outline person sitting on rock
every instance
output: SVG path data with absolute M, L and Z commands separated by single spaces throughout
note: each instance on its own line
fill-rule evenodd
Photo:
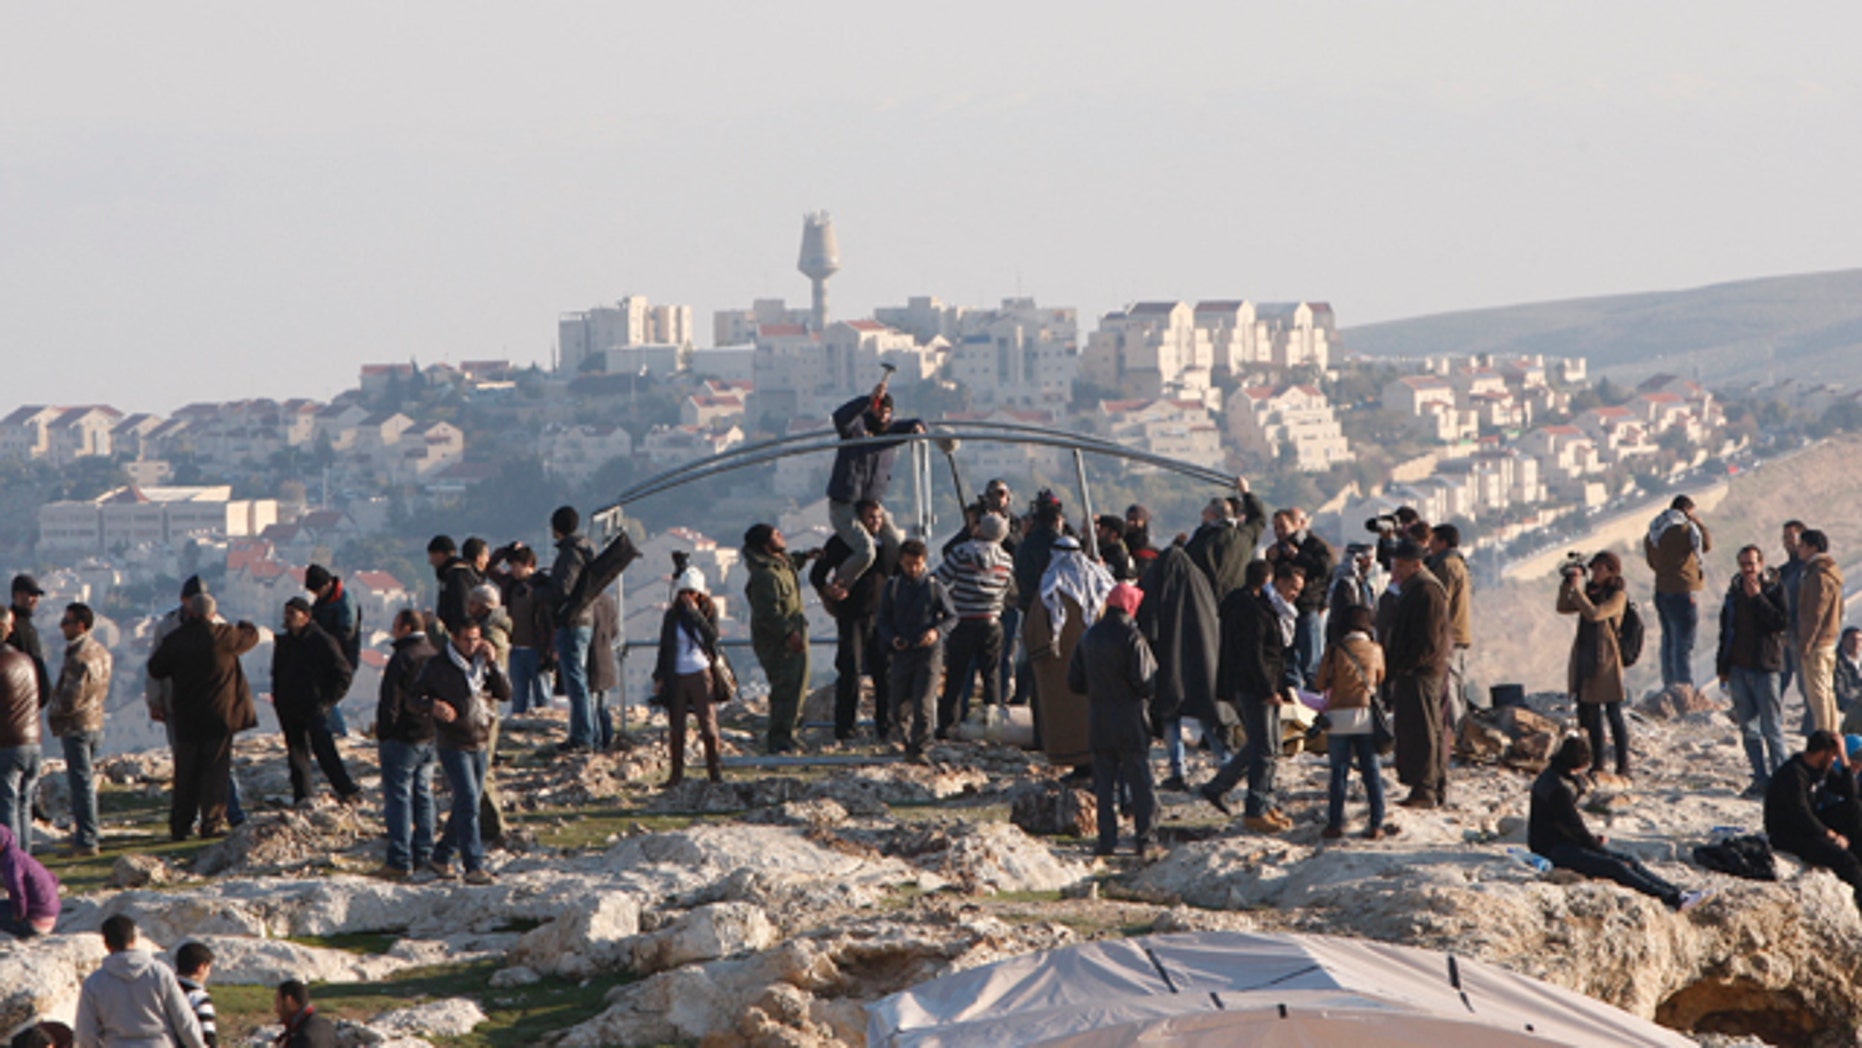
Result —
M 1532 787 L 1527 838 L 1532 852 L 1550 861 L 1554 867 L 1572 870 L 1586 876 L 1606 879 L 1651 896 L 1678 912 L 1693 908 L 1707 897 L 1706 891 L 1684 891 L 1656 875 L 1631 855 L 1606 849 L 1607 840 L 1589 832 L 1578 806 L 1585 773 L 1592 763 L 1591 745 L 1581 736 L 1567 737 Z
M 22 939 L 48 934 L 53 930 L 60 908 L 58 879 L 19 846 L 10 829 L 0 824 L 0 890 L 4 892 L 8 904 L 0 912 L 0 931 Z
M 1810 735 L 1804 751 L 1792 757 L 1773 775 L 1764 800 L 1765 831 L 1775 849 L 1793 854 L 1809 866 L 1829 869 L 1854 890 L 1858 908 L 1862 910 L 1862 806 L 1857 799 L 1857 785 L 1849 770 L 1842 742 L 1832 733 L 1818 729 Z

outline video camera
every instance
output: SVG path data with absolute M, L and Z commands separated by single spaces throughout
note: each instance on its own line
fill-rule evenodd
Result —
M 1394 535 L 1401 527 L 1401 523 L 1394 514 L 1384 514 L 1367 519 L 1364 526 L 1366 530 L 1384 536 Z
M 1576 577 L 1581 579 L 1589 577 L 1589 558 L 1580 551 L 1569 551 L 1559 567 L 1559 574 L 1566 579 Z

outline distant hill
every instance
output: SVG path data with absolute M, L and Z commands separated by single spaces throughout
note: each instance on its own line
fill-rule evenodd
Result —
M 1577 299 L 1434 315 L 1351 328 L 1340 334 L 1345 351 L 1377 356 L 1418 356 L 1446 353 L 1537 353 L 1588 356 L 1594 370 L 1628 380 L 1663 371 L 1699 377 L 1710 386 L 1765 379 L 1769 365 L 1776 377 L 1862 386 L 1862 269 L 1724 283 L 1690 290 Z

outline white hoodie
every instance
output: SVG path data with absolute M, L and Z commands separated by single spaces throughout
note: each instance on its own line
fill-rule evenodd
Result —
M 83 981 L 76 1017 L 75 1046 L 82 1048 L 166 1048 L 177 1044 L 189 1048 L 206 1048 L 199 1025 L 172 969 L 156 960 L 150 952 L 134 948 L 108 955 L 99 969 Z

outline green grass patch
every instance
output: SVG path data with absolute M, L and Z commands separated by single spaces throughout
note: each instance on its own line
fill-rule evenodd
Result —
M 547 1033 L 565 1030 L 604 1011 L 606 992 L 633 979 L 627 975 L 598 976 L 584 983 L 548 980 L 526 987 L 494 989 L 489 986 L 490 975 L 500 967 L 496 961 L 486 961 L 411 970 L 393 978 L 374 982 L 317 984 L 311 990 L 318 1011 L 329 1017 L 365 1021 L 383 1012 L 440 998 L 463 997 L 475 999 L 486 1012 L 488 1021 L 466 1036 L 441 1039 L 438 1043 L 459 1048 L 520 1048 L 538 1043 Z M 275 1022 L 273 1011 L 274 988 L 259 986 L 210 986 L 218 1014 L 222 1043 L 240 1043 L 255 1029 Z
M 341 933 L 327 936 L 304 936 L 286 937 L 288 941 L 311 947 L 334 949 L 365 956 L 387 954 L 400 939 L 399 935 L 383 933 Z
M 173 865 L 184 866 L 214 842 L 196 838 L 181 842 L 172 841 L 164 828 L 156 832 L 133 832 L 126 835 L 120 826 L 107 827 L 99 856 L 71 857 L 56 853 L 39 856 L 43 864 L 59 878 L 67 895 L 77 895 L 106 888 L 116 859 L 125 854 L 159 855 Z

